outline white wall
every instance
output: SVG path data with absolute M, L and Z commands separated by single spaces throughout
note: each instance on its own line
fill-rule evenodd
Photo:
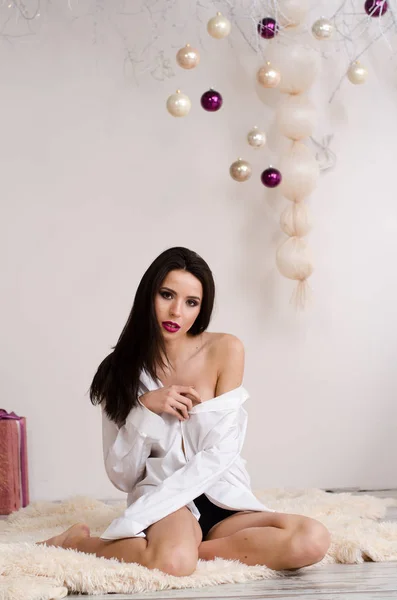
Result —
M 244 451 L 255 488 L 284 487 L 336 487 L 389 488 L 397 485 L 397 446 L 396 297 L 397 213 L 395 188 L 396 98 L 376 53 L 371 56 L 372 78 L 364 88 L 345 84 L 329 113 L 322 107 L 323 120 L 317 136 L 334 131 L 338 166 L 323 177 L 310 202 L 316 225 L 310 239 L 318 268 L 311 280 L 315 303 L 305 315 L 296 315 L 288 301 L 293 285 L 279 275 L 274 266 L 275 245 L 282 239 L 277 218 L 286 201 L 264 191 L 258 177 L 262 169 L 278 159 L 269 148 L 257 153 L 244 144 L 245 133 L 255 124 L 271 127 L 272 110 L 259 99 L 253 76 L 259 63 L 246 47 L 239 53 L 228 45 L 206 39 L 200 68 L 162 82 L 142 75 L 137 86 L 123 71 L 123 55 L 112 28 L 102 21 L 102 38 L 92 45 L 92 21 L 82 19 L 75 26 L 66 25 L 55 9 L 33 39 L 1 43 L 1 220 L 0 241 L 1 279 L 1 406 L 27 416 L 32 499 L 58 499 L 80 493 L 102 498 L 121 496 L 107 480 L 102 464 L 99 409 L 91 406 L 87 392 L 96 367 L 115 342 L 128 315 L 139 278 L 162 249 L 181 244 L 198 251 L 211 265 L 217 282 L 217 304 L 211 330 L 235 332 L 246 345 L 246 386 L 250 392 L 248 437 Z M 189 118 L 174 120 L 165 110 L 165 98 L 180 86 L 195 102 Z M 229 164 L 242 154 L 253 162 L 255 175 L 244 185 L 233 182 L 228 175 Z M 201 93 L 211 85 L 223 92 L 225 103 L 219 114 L 206 114 L 197 104 Z M 329 62 L 315 92 L 320 100 L 331 75 L 337 83 L 336 66 Z M 177 47 L 198 41 L 192 24 L 192 34 L 177 32 Z M 131 36 L 139 24 L 131 19 Z

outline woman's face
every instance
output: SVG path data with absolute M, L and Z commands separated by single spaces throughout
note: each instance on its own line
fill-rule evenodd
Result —
M 161 330 L 165 338 L 171 339 L 183 336 L 192 326 L 200 312 L 203 295 L 202 283 L 192 274 L 183 270 L 173 270 L 168 273 L 155 297 L 155 313 Z

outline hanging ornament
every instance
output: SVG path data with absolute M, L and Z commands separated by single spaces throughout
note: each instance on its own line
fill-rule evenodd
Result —
M 278 86 L 280 82 L 281 78 L 280 72 L 278 70 L 271 66 L 271 64 L 268 60 L 265 65 L 258 70 L 257 75 L 257 82 L 265 88 L 274 88 Z
M 278 20 L 281 26 L 290 28 L 295 27 L 303 23 L 305 20 L 309 10 L 309 0 L 278 0 L 277 7 L 275 11 Z
M 314 267 L 311 253 L 306 241 L 302 238 L 294 236 L 283 242 L 277 251 L 276 259 L 276 263 L 279 270 L 285 277 L 304 283 L 303 282 L 310 277 L 314 270 Z M 303 308 L 305 303 L 303 301 L 301 308 Z M 305 291 L 304 287 L 300 293 Z
M 310 232 L 312 228 L 310 214 L 307 205 L 303 202 L 292 202 L 287 206 L 281 215 L 280 220 L 280 226 L 283 232 L 285 233 L 290 237 L 306 237 Z
M 230 34 L 231 28 L 231 24 L 229 20 L 223 15 L 219 12 L 217 12 L 216 16 L 210 19 L 207 24 L 207 30 L 210 36 L 216 39 L 222 39 L 226 37 Z
M 367 69 L 363 66 L 358 61 L 354 61 L 350 66 L 347 72 L 347 76 L 351 83 L 356 84 L 362 84 L 366 82 L 368 74 Z
M 387 12 L 388 8 L 388 2 L 385 0 L 366 0 L 364 7 L 367 14 L 372 17 L 378 17 L 383 16 Z
M 250 130 L 247 136 L 247 140 L 250 146 L 251 146 L 258 149 L 259 148 L 263 147 L 266 143 L 266 135 L 264 131 L 260 131 L 256 125 L 252 130 Z
M 307 91 L 313 85 L 321 66 L 321 53 L 317 51 L 305 44 L 297 43 L 294 37 L 285 36 L 282 44 L 270 44 L 266 53 L 268 60 L 276 65 L 281 74 L 281 79 L 279 87 L 280 92 L 288 94 L 300 94 Z
M 171 95 L 167 100 L 166 106 L 168 111 L 172 116 L 177 117 L 181 117 L 186 116 L 189 112 L 191 108 L 191 102 L 188 96 L 184 94 L 178 89 L 175 94 Z
M 269 168 L 263 171 L 261 175 L 261 181 L 266 187 L 273 188 L 277 187 L 282 181 L 282 176 L 279 170 L 273 167 L 269 167 Z
M 252 171 L 251 165 L 246 161 L 240 158 L 233 163 L 230 167 L 229 171 L 231 176 L 235 181 L 240 182 L 245 182 L 251 177 Z
M 304 94 L 298 94 L 294 95 L 289 95 L 279 104 L 275 115 L 277 124 L 281 134 L 288 138 L 297 141 L 312 136 L 315 129 L 317 118 L 317 112 L 314 106 Z
M 190 46 L 190 44 L 186 44 L 186 46 L 182 48 L 178 51 L 176 56 L 176 60 L 179 66 L 185 69 L 190 69 L 194 68 L 199 64 L 200 60 L 200 56 L 198 51 Z
M 293 202 L 303 202 L 316 189 L 320 175 L 319 164 L 312 150 L 304 142 L 295 142 L 285 154 L 280 158 L 280 168 L 283 175 L 283 179 L 281 187 L 282 194 L 289 200 Z
M 275 19 L 271 17 L 266 17 L 259 22 L 257 28 L 259 34 L 262 38 L 267 39 L 272 39 L 278 34 L 279 27 Z
M 207 111 L 212 112 L 216 112 L 221 108 L 223 103 L 223 99 L 220 93 L 211 88 L 201 96 L 201 106 Z
M 333 36 L 334 32 L 334 26 L 332 22 L 328 19 L 323 17 L 314 22 L 312 27 L 312 31 L 313 35 L 316 39 L 321 41 L 329 39 Z

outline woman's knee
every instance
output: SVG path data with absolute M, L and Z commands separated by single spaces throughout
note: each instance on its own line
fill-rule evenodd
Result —
M 178 545 L 180 546 L 166 547 L 153 551 L 147 550 L 147 558 L 145 566 L 151 569 L 156 568 L 165 573 L 175 576 L 189 576 L 196 570 L 198 559 L 198 548 L 194 549 L 185 545 Z
M 202 537 L 200 526 L 195 518 L 187 507 L 184 507 L 150 526 L 147 531 L 147 537 L 148 545 L 145 554 L 145 561 L 144 565 L 151 569 L 156 568 L 171 575 L 178 576 L 184 576 L 191 575 L 196 569 L 198 558 L 198 547 L 201 541 Z
M 331 543 L 331 535 L 327 528 L 320 522 L 314 519 L 306 519 L 303 525 L 297 529 L 292 538 L 292 545 L 297 562 L 304 566 L 315 564 L 321 561 L 327 553 Z

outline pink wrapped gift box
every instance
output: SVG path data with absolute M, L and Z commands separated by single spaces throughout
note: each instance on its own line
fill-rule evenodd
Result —
M 17 416 L 14 412 L 8 413 L 4 409 L 0 409 L 0 514 L 7 515 L 29 504 L 28 466 L 27 457 L 26 418 Z

